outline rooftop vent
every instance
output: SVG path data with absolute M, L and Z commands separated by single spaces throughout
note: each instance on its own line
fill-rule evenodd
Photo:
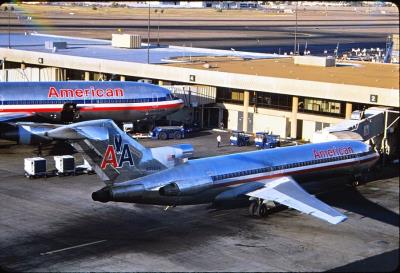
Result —
M 126 48 L 141 48 L 141 37 L 140 35 L 122 34 L 112 34 L 112 45 L 113 47 Z
M 45 49 L 52 50 L 54 50 L 54 48 L 59 49 L 66 49 L 67 47 L 67 42 L 63 42 L 49 41 L 45 41 Z
M 336 65 L 336 61 L 334 57 L 330 56 L 325 57 L 311 56 L 294 56 L 294 64 L 303 65 L 319 66 L 324 67 L 333 67 Z

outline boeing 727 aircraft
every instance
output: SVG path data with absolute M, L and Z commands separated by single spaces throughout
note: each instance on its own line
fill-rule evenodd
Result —
M 0 138 L 15 140 L 23 144 L 33 144 L 46 141 L 40 138 L 37 133 L 45 131 L 50 127 L 45 124 L 29 123 L 13 123 L 21 119 L 38 122 L 59 123 L 68 123 L 88 120 L 108 118 L 118 122 L 129 122 L 147 119 L 158 119 L 174 112 L 183 107 L 183 101 L 173 96 L 170 91 L 159 86 L 145 83 L 131 82 L 67 81 L 69 82 L 16 82 L 0 83 Z
M 107 185 L 92 194 L 93 200 L 103 202 L 109 201 L 174 206 L 210 203 L 216 207 L 238 201 L 248 200 L 250 215 L 264 216 L 268 214 L 269 205 L 282 204 L 334 224 L 345 220 L 346 216 L 306 192 L 297 182 L 334 175 L 349 174 L 359 177 L 370 168 L 378 159 L 379 155 L 363 142 L 351 140 L 345 140 L 270 149 L 191 160 L 187 160 L 184 147 L 147 149 L 123 132 L 111 120 L 97 120 L 66 125 L 46 132 L 48 138 L 69 140 L 76 149 L 81 151 Z

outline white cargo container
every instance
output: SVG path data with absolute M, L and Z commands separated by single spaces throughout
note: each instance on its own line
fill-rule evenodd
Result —
M 29 178 L 33 178 L 47 175 L 46 161 L 47 160 L 41 157 L 35 157 L 33 158 L 25 158 L 24 161 L 24 166 L 25 176 Z
M 336 61 L 334 57 L 330 56 L 323 57 L 315 56 L 294 56 L 294 64 L 303 65 L 317 66 L 326 67 L 332 67 L 336 66 Z
M 141 37 L 140 35 L 122 34 L 112 34 L 112 45 L 113 47 L 128 48 L 141 48 Z
M 69 155 L 65 155 L 61 156 L 54 156 L 55 165 L 57 173 L 57 175 L 74 174 L 75 174 L 75 161 L 73 156 Z

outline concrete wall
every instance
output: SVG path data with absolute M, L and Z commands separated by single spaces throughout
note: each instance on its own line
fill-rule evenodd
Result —
M 253 132 L 257 132 L 261 131 L 270 132 L 272 131 L 273 134 L 277 134 L 281 136 L 281 137 L 285 137 L 288 135 L 287 128 L 288 119 L 285 117 L 260 114 L 254 114 L 254 119 Z
M 228 108 L 228 120 L 227 129 L 232 130 L 237 130 L 238 120 L 238 111 L 234 110 L 229 110 Z
M 315 121 L 303 120 L 303 130 L 301 138 L 305 140 L 311 140 L 312 136 L 315 131 Z
M 55 81 L 62 80 L 62 75 L 61 77 L 60 69 L 52 67 L 40 68 L 33 68 L 29 67 L 24 69 L 10 69 L 0 70 L 0 77 L 1 81 L 7 81 L 11 82 L 20 81 Z
M 289 111 L 261 108 L 254 109 L 253 107 L 249 107 L 249 113 L 254 113 L 253 118 L 253 133 L 260 131 L 271 131 L 275 134 L 278 134 L 282 137 L 288 137 L 290 133 L 290 122 L 291 112 Z M 328 123 L 332 125 L 345 120 L 341 118 L 329 117 L 321 115 L 312 114 L 298 113 L 296 118 L 303 121 L 302 135 L 299 137 L 305 140 L 309 140 L 315 131 L 315 123 L 318 122 Z M 224 103 L 217 105 L 228 110 L 229 115 L 228 120 L 227 129 L 236 130 L 238 121 L 238 111 L 243 111 L 243 106 L 235 104 Z

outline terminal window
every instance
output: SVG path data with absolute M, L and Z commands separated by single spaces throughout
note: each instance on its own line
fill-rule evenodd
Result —
M 342 115 L 340 116 L 344 115 L 344 107 L 342 107 L 342 102 L 324 100 L 318 99 L 309 98 L 305 98 L 300 101 L 299 106 L 299 111 L 304 110 L 304 112 L 313 112 L 323 114 Z

